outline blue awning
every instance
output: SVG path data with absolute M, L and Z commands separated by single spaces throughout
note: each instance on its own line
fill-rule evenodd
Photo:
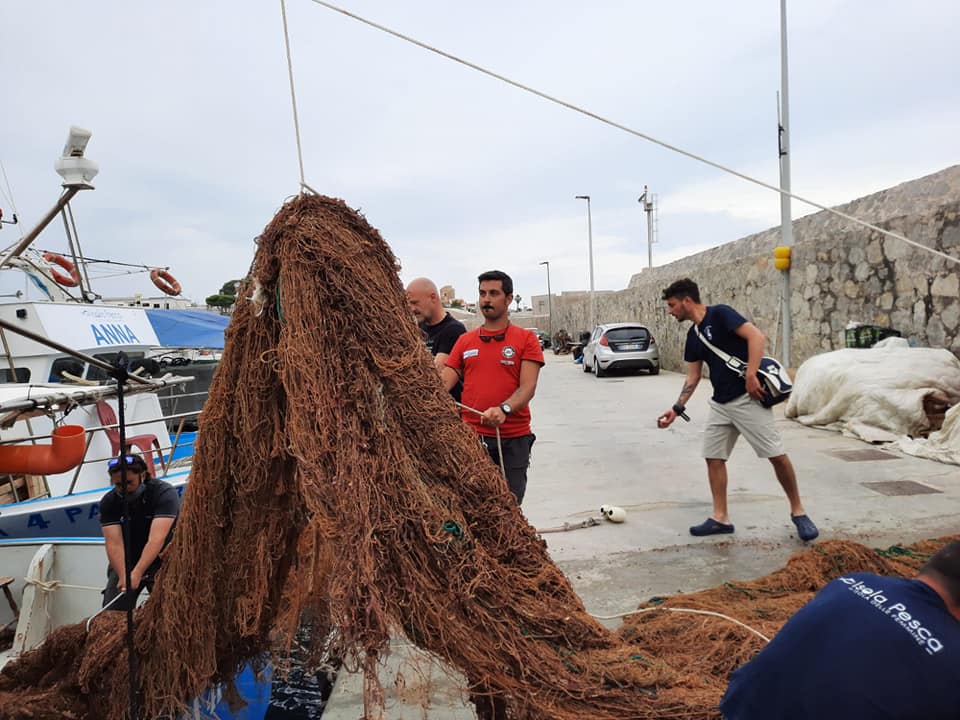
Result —
M 228 316 L 202 310 L 174 309 L 146 309 L 147 316 L 162 346 L 166 347 L 224 349 L 224 333 L 230 319 Z

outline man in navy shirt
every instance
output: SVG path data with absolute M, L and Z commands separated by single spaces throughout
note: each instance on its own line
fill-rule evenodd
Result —
M 960 716 L 960 542 L 952 543 L 933 556 L 913 581 L 862 573 L 847 575 L 832 581 L 788 621 L 767 647 L 733 674 L 720 708 L 726 720 L 852 720 L 859 717 L 874 720 L 957 720 Z
M 703 450 L 712 497 L 712 514 L 703 523 L 690 527 L 690 534 L 697 536 L 733 533 L 734 527 L 729 518 L 727 506 L 727 475 L 726 462 L 739 436 L 743 434 L 759 458 L 769 459 L 790 503 L 791 518 L 802 541 L 814 540 L 820 532 L 804 510 L 799 493 L 795 471 L 784 449 L 770 407 L 763 407 L 764 389 L 756 376 L 765 346 L 764 333 L 728 305 L 705 306 L 701 303 L 698 285 L 688 278 L 674 282 L 662 292 L 670 313 L 679 322 L 690 320 L 712 345 L 746 362 L 746 374 L 742 376 L 730 369 L 723 360 L 699 339 L 693 327 L 688 331 L 684 355 L 687 366 L 687 377 L 677 403 L 658 418 L 658 427 L 667 428 L 681 414 L 701 379 L 703 362 L 707 363 L 714 392 L 710 402 L 710 413 L 704 433 Z

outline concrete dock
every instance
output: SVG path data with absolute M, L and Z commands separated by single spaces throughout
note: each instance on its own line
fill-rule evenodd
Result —
M 705 465 L 700 456 L 701 434 L 711 392 L 709 380 L 703 381 L 688 406 L 691 423 L 679 420 L 668 430 L 657 429 L 656 418 L 677 400 L 684 376 L 663 371 L 659 376 L 615 375 L 598 379 L 567 357 L 548 353 L 532 408 L 535 442 L 523 512 L 536 528 L 552 528 L 598 516 L 601 504 L 621 505 L 628 513 L 627 521 L 544 535 L 553 558 L 567 574 L 591 614 L 607 617 L 628 611 L 652 596 L 697 590 L 735 579 L 747 579 L 772 572 L 805 545 L 797 539 L 786 500 L 767 460 L 758 460 L 744 440 L 739 442 L 729 462 L 729 507 L 736 534 L 701 538 L 689 536 L 688 527 L 704 520 L 712 512 Z M 806 510 L 819 527 L 822 539 L 850 539 L 879 547 L 960 532 L 960 467 L 923 460 L 783 419 L 782 406 L 775 411 L 785 446 L 794 464 Z M 456 720 L 475 717 L 471 706 L 465 703 L 460 675 L 397 639 L 396 650 L 386 662 L 380 677 L 387 693 L 387 720 Z M 341 672 L 324 716 L 325 720 L 356 720 L 362 716 L 362 677 Z

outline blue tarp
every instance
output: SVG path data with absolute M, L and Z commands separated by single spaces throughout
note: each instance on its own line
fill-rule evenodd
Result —
M 224 349 L 224 332 L 229 322 L 230 317 L 202 310 L 146 309 L 147 315 L 161 345 L 166 347 Z

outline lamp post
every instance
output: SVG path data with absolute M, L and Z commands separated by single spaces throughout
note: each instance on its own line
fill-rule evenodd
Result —
M 591 197 L 588 195 L 579 195 L 574 198 L 586 200 L 588 215 L 588 237 L 589 259 L 590 290 L 589 293 L 589 326 L 588 330 L 592 332 L 596 325 L 595 302 L 594 273 L 592 236 L 592 224 Z
M 552 305 L 552 296 L 550 278 L 550 261 L 543 261 L 538 264 L 546 266 L 548 291 L 548 317 L 549 331 L 551 343 L 553 342 L 554 333 L 553 328 Z

